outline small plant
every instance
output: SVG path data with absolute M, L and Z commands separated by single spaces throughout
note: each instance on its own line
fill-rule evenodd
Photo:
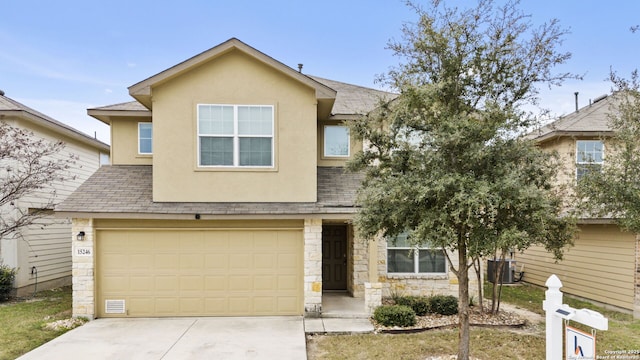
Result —
M 16 269 L 0 263 L 0 301 L 4 301 L 9 299 L 11 292 L 13 288 L 13 284 L 15 277 L 16 273 Z
M 395 326 L 406 327 L 415 325 L 416 321 L 416 315 L 412 308 L 404 305 L 383 305 L 375 309 L 373 318 L 380 324 L 384 326 Z
M 395 300 L 397 305 L 403 305 L 411 307 L 413 309 L 417 316 L 423 316 L 430 312 L 430 308 L 428 299 L 423 297 L 409 296 L 400 297 Z
M 434 295 L 429 298 L 429 305 L 431 312 L 446 316 L 453 315 L 458 313 L 458 301 L 455 296 L 447 295 Z

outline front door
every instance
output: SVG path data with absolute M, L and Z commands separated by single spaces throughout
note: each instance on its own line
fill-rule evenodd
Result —
M 347 286 L 347 225 L 323 225 L 322 234 L 322 256 L 322 266 L 323 290 L 346 290 Z

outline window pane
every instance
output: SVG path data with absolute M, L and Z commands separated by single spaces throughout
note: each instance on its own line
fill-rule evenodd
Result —
M 325 126 L 324 131 L 324 156 L 349 156 L 349 128 L 342 126 Z
M 265 135 L 269 136 L 272 135 L 273 130 L 273 115 L 271 106 L 238 106 L 238 133 L 241 135 Z
M 272 166 L 272 138 L 240 138 L 240 166 Z
M 205 135 L 233 135 L 234 131 L 234 115 L 233 106 L 209 105 L 199 105 L 198 117 L 199 127 L 199 133 Z
M 446 260 L 444 255 L 443 250 L 432 249 L 419 249 L 419 273 L 442 273 L 446 272 Z
M 415 273 L 414 262 L 414 253 L 407 249 L 388 249 L 387 264 L 388 267 L 387 270 L 388 273 Z
M 200 137 L 200 165 L 216 165 L 233 166 L 233 138 L 227 137 Z
M 138 152 L 141 154 L 152 154 L 152 123 L 138 123 L 139 148 Z

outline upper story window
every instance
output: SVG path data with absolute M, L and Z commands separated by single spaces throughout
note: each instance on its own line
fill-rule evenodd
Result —
M 349 128 L 345 126 L 333 125 L 326 125 L 324 128 L 324 157 L 349 157 L 350 153 L 350 137 Z
M 146 155 L 152 154 L 152 122 L 139 122 L 138 125 L 138 153 Z
M 199 104 L 198 109 L 198 146 L 199 166 L 253 167 L 272 167 L 274 163 L 274 111 L 273 106 L 257 105 L 221 105 Z
M 604 145 L 602 141 L 598 140 L 578 140 L 576 143 L 576 179 L 579 180 L 588 172 L 594 170 L 598 171 L 601 169 L 604 159 Z
M 408 240 L 408 234 L 405 232 L 392 239 L 387 239 L 387 273 L 406 273 L 413 274 L 436 273 L 446 273 L 446 258 L 443 249 L 439 249 L 431 248 L 428 244 L 417 247 L 412 247 Z

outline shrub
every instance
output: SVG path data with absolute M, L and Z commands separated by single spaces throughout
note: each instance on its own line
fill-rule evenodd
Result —
M 397 305 L 403 305 L 411 307 L 413 309 L 417 316 L 423 316 L 430 312 L 430 308 L 429 304 L 428 299 L 422 297 L 408 296 L 400 297 L 395 300 Z
M 0 263 L 0 302 L 8 299 L 11 292 L 13 288 L 13 284 L 15 277 L 16 273 L 16 269 Z
M 384 305 L 377 308 L 374 312 L 374 319 L 380 324 L 384 326 L 395 326 L 406 327 L 415 325 L 416 321 L 416 314 L 410 307 L 403 305 Z
M 443 315 L 453 315 L 458 313 L 458 301 L 455 296 L 447 295 L 434 295 L 429 298 L 429 307 L 431 312 Z

